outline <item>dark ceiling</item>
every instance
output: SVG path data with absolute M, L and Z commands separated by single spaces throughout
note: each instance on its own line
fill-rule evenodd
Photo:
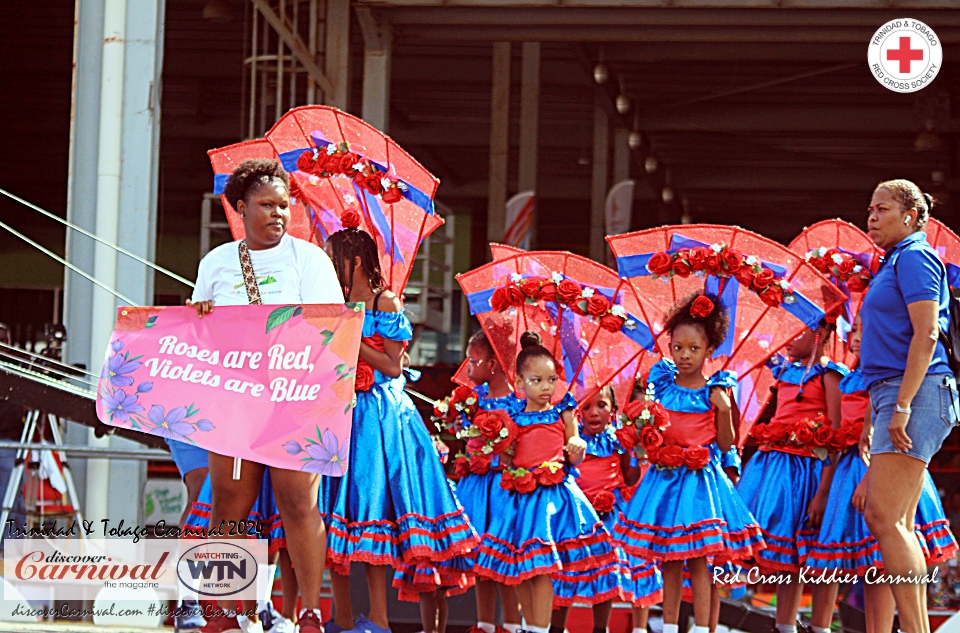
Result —
M 440 6 L 419 6 L 408 0 L 404 6 L 369 2 L 375 17 L 395 25 L 390 133 L 442 179 L 437 198 L 474 219 L 474 262 L 486 258 L 485 235 L 491 78 L 491 43 L 499 38 L 542 40 L 539 166 L 539 247 L 587 251 L 594 102 L 611 103 L 621 83 L 634 108 L 618 122 L 632 127 L 635 116 L 646 142 L 631 161 L 631 173 L 638 181 L 634 228 L 679 221 L 684 198 L 693 221 L 736 223 L 785 241 L 816 219 L 839 215 L 860 222 L 872 185 L 885 178 L 908 177 L 930 189 L 947 203 L 939 215 L 957 226 L 960 189 L 958 154 L 960 79 L 960 10 L 791 8 L 788 4 L 851 5 L 847 3 L 728 1 L 726 5 L 785 5 L 778 8 L 664 8 L 665 1 L 624 2 L 622 8 L 589 8 L 552 5 L 510 9 L 453 2 Z M 233 20 L 223 24 L 201 19 L 204 0 L 166 0 L 158 261 L 190 277 L 195 270 L 201 198 L 212 182 L 205 150 L 242 139 L 243 63 L 250 3 L 232 0 Z M 43 3 L 3 3 L 0 44 L 4 71 L 0 107 L 5 129 L 2 185 L 61 213 L 65 209 L 73 1 L 55 0 Z M 945 46 L 943 69 L 931 87 L 909 96 L 890 92 L 875 82 L 866 65 L 867 42 L 879 24 L 907 13 L 935 28 Z M 513 45 L 510 194 L 516 191 L 521 46 Z M 48 243 L 62 244 L 62 231 L 1 200 L 0 217 L 37 230 Z M 355 18 L 352 25 L 351 111 L 360 113 L 363 40 Z M 913 144 L 928 124 L 940 148 L 918 154 Z M 591 78 L 592 68 L 602 54 L 612 78 L 601 88 Z M 677 197 L 671 206 L 658 201 L 666 167 Z M 648 153 L 659 158 L 660 169 L 650 177 L 641 166 Z M 862 5 L 891 5 L 863 0 Z M 0 238 L 0 250 L 12 242 Z

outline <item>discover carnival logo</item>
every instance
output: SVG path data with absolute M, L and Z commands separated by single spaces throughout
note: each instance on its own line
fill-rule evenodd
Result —
M 913 19 L 896 19 L 888 22 L 879 28 L 870 41 L 868 48 L 868 61 L 871 72 L 880 84 L 893 91 L 903 93 L 915 92 L 929 85 L 937 75 L 942 64 L 943 54 L 942 44 L 933 29 L 924 23 Z

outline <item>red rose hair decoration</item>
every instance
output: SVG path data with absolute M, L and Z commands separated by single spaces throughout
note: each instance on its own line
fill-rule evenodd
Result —
M 361 225 L 361 216 L 354 211 L 350 210 L 344 213 L 341 217 L 341 223 L 345 229 L 358 229 Z
M 694 300 L 690 308 L 690 313 L 692 317 L 701 319 L 709 317 L 713 312 L 715 308 L 714 302 L 708 297 L 704 295 L 700 295 Z

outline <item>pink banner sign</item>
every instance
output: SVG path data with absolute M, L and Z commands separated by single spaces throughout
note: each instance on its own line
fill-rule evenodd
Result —
M 272 466 L 341 477 L 347 468 L 356 368 L 364 316 L 362 305 L 217 306 L 212 314 L 200 319 L 193 307 L 121 307 L 98 385 L 97 408 L 99 419 L 105 423 L 199 446 L 214 452 Z

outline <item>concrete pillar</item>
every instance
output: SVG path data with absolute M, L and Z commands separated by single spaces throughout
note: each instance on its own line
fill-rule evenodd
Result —
M 365 42 L 362 113 L 361 118 L 383 132 L 388 133 L 389 123 L 390 83 L 392 60 L 392 27 L 388 24 L 375 22 L 369 14 L 369 9 L 364 9 L 364 18 L 360 20 Z
M 489 178 L 488 191 L 488 240 L 492 242 L 502 242 L 505 230 L 505 205 L 507 197 L 507 177 L 509 146 L 511 42 L 495 42 L 493 46 L 492 62 L 493 67 L 492 76 L 490 142 Z
M 325 66 L 324 73 L 334 87 L 333 93 L 324 95 L 324 103 L 347 112 L 349 104 L 350 29 L 350 0 L 326 0 L 325 46 Z
M 609 119 L 606 111 L 600 103 L 596 103 L 594 110 L 594 126 L 592 172 L 590 231 L 590 257 L 596 261 L 605 262 L 605 201 L 608 189 Z
M 160 83 L 162 59 L 164 0 L 88 0 L 78 3 L 70 158 L 68 219 L 151 261 L 155 254 L 158 169 Z M 81 508 L 86 517 L 139 524 L 146 463 L 73 459 L 70 466 L 77 480 Z M 65 323 L 68 334 L 66 362 L 83 364 L 98 374 L 116 315 L 117 300 L 110 294 L 68 271 L 65 277 Z M 153 272 L 100 244 L 68 231 L 66 250 L 68 260 L 143 306 L 153 304 Z M 96 439 L 88 428 L 69 425 L 66 442 L 123 448 L 136 444 L 120 438 Z

